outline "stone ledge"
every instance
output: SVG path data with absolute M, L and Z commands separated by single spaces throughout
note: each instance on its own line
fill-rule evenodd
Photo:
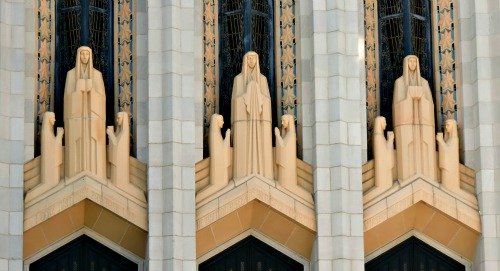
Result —
M 86 174 L 83 174 L 74 179 L 73 178 L 67 183 L 62 182 L 57 186 L 25 204 L 24 221 L 24 229 L 25 231 L 41 223 L 85 199 L 88 199 L 109 210 L 113 213 L 144 230 L 148 231 L 147 212 L 147 204 L 133 197 L 106 181 L 105 182 L 99 181 L 95 178 Z
M 200 202 L 196 206 L 197 230 L 201 229 L 213 223 L 248 203 L 254 200 L 258 200 L 283 214 L 287 217 L 295 221 L 313 231 L 316 231 L 316 223 L 314 207 L 312 204 L 301 198 L 292 194 L 279 185 L 260 176 L 256 175 L 240 179 L 236 182 L 232 181 L 223 189 Z
M 398 189 L 395 184 L 391 189 L 370 201 L 364 204 L 364 224 L 365 232 L 371 229 L 408 208 L 420 202 L 426 203 L 457 221 L 473 229 L 477 232 L 481 232 L 481 227 L 479 213 L 477 203 L 466 201 L 462 197 L 437 186 L 432 182 L 419 178 L 406 186 Z

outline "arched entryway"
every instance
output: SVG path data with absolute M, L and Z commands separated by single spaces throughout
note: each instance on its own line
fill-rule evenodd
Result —
M 85 235 L 83 235 L 56 250 L 31 264 L 30 263 L 29 271 L 49 271 L 72 270 L 107 271 L 138 271 L 138 265 L 91 238 Z
M 432 271 L 436 270 L 443 271 L 465 271 L 465 266 L 432 247 L 415 237 L 411 237 L 388 251 L 367 263 L 365 266 L 365 271 L 390 271 L 394 270 L 403 271 Z
M 304 269 L 303 265 L 280 252 L 251 235 L 241 241 L 208 260 L 200 264 L 199 271 L 282 271 L 303 271 Z

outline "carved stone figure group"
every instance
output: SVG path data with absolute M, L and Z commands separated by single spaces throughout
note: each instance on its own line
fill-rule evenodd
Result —
M 418 58 L 412 54 L 404 58 L 403 67 L 403 75 L 395 81 L 393 100 L 394 134 L 388 131 L 388 139 L 385 138 L 384 133 L 386 122 L 384 117 L 377 117 L 374 124 L 373 135 L 373 141 L 375 177 L 375 187 L 367 194 L 378 194 L 391 188 L 395 179 L 404 182 L 419 177 L 434 181 L 440 180 L 443 186 L 450 191 L 458 193 L 460 189 L 459 170 L 459 147 L 456 121 L 452 119 L 447 120 L 445 124 L 445 136 L 440 132 L 435 137 L 434 106 L 428 81 L 421 77 Z M 439 147 L 438 156 L 436 152 L 436 140 Z M 397 148 L 392 147 L 395 139 Z M 439 171 L 441 176 L 436 176 Z
M 103 78 L 101 72 L 93 68 L 92 51 L 89 47 L 83 46 L 77 49 L 76 66 L 67 73 L 64 94 L 64 128 L 58 128 L 55 137 L 53 132 L 55 120 L 54 113 L 48 112 L 44 113 L 41 133 L 40 184 L 28 192 L 25 200 L 28 201 L 58 185 L 60 179 L 64 177 L 70 180 L 81 173 L 89 174 L 100 180 L 107 180 L 107 163 L 110 163 L 111 180 L 113 184 L 143 200 L 145 198 L 143 193 L 129 186 L 129 129 L 128 114 L 124 112 L 117 113 L 117 131 L 115 132 L 112 126 L 107 128 L 109 139 L 108 159 L 106 159 L 106 100 Z M 63 133 L 65 143 L 63 148 Z
M 222 138 L 220 129 L 222 128 L 223 120 L 222 115 L 214 114 L 211 119 L 209 139 L 210 163 L 210 184 L 196 195 L 196 202 L 200 201 L 223 188 L 229 183 L 230 170 L 232 166 L 232 177 L 237 179 L 252 175 L 260 175 L 272 181 L 277 177 L 278 184 L 305 199 L 312 201 L 312 196 L 302 188 L 297 185 L 297 170 L 295 121 L 292 115 L 282 115 L 283 136 L 277 127 L 275 128 L 276 146 L 273 154 L 272 139 L 272 128 L 271 99 L 266 77 L 260 73 L 258 54 L 254 52 L 247 52 L 243 58 L 242 71 L 234 78 L 232 94 L 231 121 L 232 130 L 227 129 L 225 138 Z M 229 146 L 232 138 L 233 147 Z

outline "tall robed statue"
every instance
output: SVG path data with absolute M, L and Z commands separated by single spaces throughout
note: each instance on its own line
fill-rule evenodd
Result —
M 432 180 L 436 180 L 436 159 L 434 110 L 434 106 L 432 96 L 428 82 L 420 74 L 419 60 L 415 55 L 410 55 L 404 58 L 403 67 L 403 75 L 396 80 L 394 88 L 393 105 L 394 130 L 396 142 L 397 164 L 398 180 L 405 180 L 419 174 Z
M 106 178 L 106 134 L 105 130 L 106 120 L 106 107 L 104 83 L 101 72 L 93 68 L 92 55 L 92 51 L 89 47 L 81 46 L 77 51 L 75 68 L 71 69 L 67 74 L 64 92 L 64 122 L 66 135 L 65 140 L 65 174 L 68 178 L 74 176 L 82 171 L 86 171 L 104 179 Z
M 253 174 L 259 174 L 269 179 L 274 179 L 273 172 L 272 126 L 271 99 L 266 77 L 260 73 L 259 60 L 257 53 L 251 51 L 244 55 L 243 60 L 242 71 L 234 78 L 232 94 L 232 107 L 231 122 L 233 133 L 233 177 L 236 178 L 244 177 Z

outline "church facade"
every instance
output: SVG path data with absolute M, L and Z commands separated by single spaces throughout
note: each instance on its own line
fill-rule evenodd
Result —
M 460 0 L 126 0 L 0 0 L 0 270 L 267 270 L 439 270 L 500 271 L 500 57 L 500 1 Z

